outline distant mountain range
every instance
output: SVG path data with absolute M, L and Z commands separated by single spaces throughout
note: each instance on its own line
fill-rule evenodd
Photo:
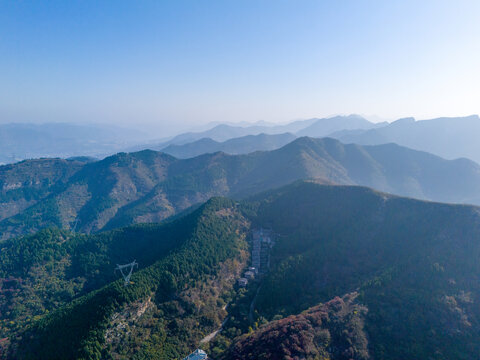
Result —
M 373 123 L 358 115 L 350 115 L 346 116 L 338 116 L 327 118 L 317 120 L 308 126 L 294 133 L 298 136 L 306 136 L 319 138 L 328 136 L 333 133 L 343 130 L 363 130 L 372 129 L 384 126 L 389 123 Z
M 120 151 L 137 151 L 146 149 L 161 150 L 171 145 L 182 145 L 206 138 L 219 142 L 250 135 L 268 134 L 277 135 L 288 133 L 296 133 L 312 126 L 313 136 L 324 136 L 335 131 L 349 129 L 368 129 L 376 126 L 355 114 L 345 117 L 338 117 L 326 119 L 312 119 L 295 121 L 285 125 L 277 125 L 265 123 L 260 123 L 252 125 L 243 125 L 218 124 L 207 130 L 198 132 L 189 132 L 178 135 L 170 139 L 153 142 L 149 140 L 155 135 L 111 125 L 78 125 L 66 123 L 46 123 L 42 124 L 26 123 L 0 124 L 0 164 L 13 163 L 19 160 L 52 157 L 66 158 L 80 156 L 88 156 L 102 158 Z M 278 139 L 270 140 L 264 139 L 265 144 L 256 146 L 255 140 L 246 138 L 234 144 L 227 144 L 226 149 L 232 149 L 232 153 L 244 153 L 259 150 L 271 150 L 285 144 L 284 140 Z M 189 145 L 191 150 L 185 150 L 185 154 L 190 153 L 200 154 L 206 151 L 221 151 L 222 145 L 205 144 L 206 140 L 202 140 L 197 149 L 193 149 L 198 145 Z M 181 153 L 180 149 L 171 150 Z
M 282 186 L 301 179 L 317 179 L 324 183 L 330 183 L 368 186 L 385 192 L 435 201 L 480 204 L 480 166 L 466 159 L 448 161 L 430 154 L 412 150 L 393 144 L 374 146 L 346 145 L 331 138 L 317 139 L 303 137 L 295 140 L 280 149 L 243 155 L 229 155 L 222 153 L 207 154 L 188 159 L 178 159 L 166 154 L 149 150 L 129 154 L 121 153 L 96 162 L 87 161 L 51 159 L 26 161 L 16 164 L 0 167 L 0 201 L 1 207 L 0 232 L 3 239 L 51 226 L 71 228 L 88 233 L 143 222 L 158 222 L 191 206 L 219 195 L 241 198 L 266 190 Z
M 208 130 L 200 132 L 190 132 L 178 135 L 160 146 L 175 144 L 179 145 L 183 144 L 204 138 L 210 138 L 216 141 L 222 142 L 230 139 L 248 135 L 257 135 L 263 133 L 270 134 L 295 133 L 322 119 L 309 119 L 307 120 L 300 120 L 284 125 L 259 125 L 243 126 L 224 124 L 219 124 Z
M 167 140 L 146 142 L 146 134 L 112 126 L 76 125 L 56 123 L 39 125 L 29 124 L 10 124 L 0 125 L 0 163 L 10 163 L 24 159 L 47 157 L 59 157 L 90 156 L 102 158 L 120 151 L 132 152 L 147 149 L 162 151 L 180 158 L 186 158 L 219 151 L 231 154 L 246 154 L 254 151 L 275 150 L 297 137 L 307 136 L 316 138 L 329 137 L 338 139 L 345 143 L 354 143 L 362 145 L 374 145 L 394 143 L 414 149 L 428 152 L 449 159 L 465 157 L 480 163 L 480 146 L 476 136 L 480 131 L 480 118 L 476 115 L 454 118 L 444 118 L 416 121 L 412 118 L 401 119 L 391 123 L 373 123 L 358 115 L 347 115 L 328 118 L 301 120 L 282 125 L 275 125 L 263 123 L 242 126 L 227 124 L 219 124 L 205 131 L 183 133 Z
M 412 118 L 401 119 L 384 126 L 373 129 L 360 129 L 350 130 L 344 129 L 329 135 L 338 139 L 345 143 L 355 143 L 363 145 L 374 145 L 388 143 L 394 143 L 414 149 L 419 150 L 426 151 L 448 159 L 453 159 L 465 157 L 480 163 L 480 142 L 477 135 L 480 134 L 480 119 L 477 114 L 472 116 L 451 118 L 440 118 L 429 120 L 416 121 Z
M 324 137 L 341 130 L 360 129 L 370 129 L 385 125 L 387 123 L 380 123 L 376 124 L 369 121 L 358 115 L 349 115 L 347 116 L 338 116 L 327 118 L 317 119 L 299 120 L 283 125 L 263 125 L 241 126 L 226 124 L 219 124 L 208 130 L 199 132 L 189 132 L 178 135 L 169 140 L 157 143 L 152 143 L 133 147 L 129 150 L 139 150 L 147 148 L 154 150 L 163 150 L 170 145 L 185 145 L 203 139 L 208 138 L 217 142 L 224 142 L 228 140 L 236 138 L 262 134 L 275 135 L 289 133 L 297 136 Z
M 270 135 L 262 133 L 258 135 L 247 135 L 242 137 L 230 139 L 223 142 L 218 142 L 209 138 L 203 138 L 194 142 L 181 145 L 172 144 L 160 150 L 163 152 L 179 158 L 189 158 L 209 153 L 222 152 L 233 155 L 242 154 L 247 154 L 256 151 L 265 151 L 277 149 L 289 143 L 297 138 L 294 134 L 289 133 Z
M 477 139 L 477 135 L 480 131 L 480 118 L 476 115 L 457 118 L 441 118 L 429 120 L 416 121 L 412 118 L 401 119 L 389 124 L 387 123 L 373 124 L 358 116 L 352 115 L 345 117 L 340 116 L 326 119 L 317 119 L 304 128 L 288 134 L 272 135 L 274 127 L 261 127 L 263 133 L 257 136 L 241 136 L 222 142 L 214 141 L 208 137 L 190 142 L 166 145 L 152 146 L 154 148 L 182 158 L 197 156 L 201 154 L 221 151 L 231 154 L 243 154 L 260 150 L 273 150 L 286 144 L 287 139 L 302 136 L 306 136 L 320 138 L 326 136 L 338 139 L 344 143 L 354 143 L 362 145 L 374 145 L 394 143 L 414 149 L 428 152 L 447 159 L 468 158 L 480 163 L 480 143 Z M 215 137 L 219 128 L 214 128 L 209 132 L 199 133 L 198 136 L 209 135 Z M 241 128 L 243 134 L 252 128 Z M 175 142 L 175 138 L 170 141 Z

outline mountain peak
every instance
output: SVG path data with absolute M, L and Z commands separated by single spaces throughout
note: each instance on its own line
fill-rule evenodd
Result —
M 410 123 L 414 123 L 416 121 L 414 117 L 408 117 L 404 118 L 401 118 L 397 120 L 392 122 L 391 124 L 401 125 Z
M 301 130 L 296 133 L 297 136 L 326 137 L 338 131 L 346 130 L 369 129 L 375 127 L 375 124 L 360 116 L 361 115 L 352 114 L 347 116 L 341 115 L 335 117 L 319 119 L 312 124 Z

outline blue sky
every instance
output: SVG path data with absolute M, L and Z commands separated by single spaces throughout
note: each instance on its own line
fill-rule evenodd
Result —
M 0 121 L 60 121 L 135 124 L 170 129 L 203 124 L 212 121 L 268 121 L 277 122 L 342 113 L 357 113 L 393 119 L 406 116 L 425 118 L 480 113 L 480 25 L 480 2 L 463 0 L 319 1 L 246 0 L 228 1 L 6 1 L 0 0 Z

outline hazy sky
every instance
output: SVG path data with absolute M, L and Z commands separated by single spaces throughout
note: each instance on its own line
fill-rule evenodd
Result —
M 212 121 L 283 121 L 342 113 L 374 114 L 390 119 L 408 116 L 423 118 L 480 113 L 480 1 L 443 0 L 315 1 L 292 0 L 182 1 L 16 1 L 0 0 L 0 121 L 74 121 L 158 124 L 165 126 L 201 124 Z

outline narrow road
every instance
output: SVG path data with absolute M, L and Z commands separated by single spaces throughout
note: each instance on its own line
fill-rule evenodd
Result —
M 200 339 L 200 344 L 204 343 L 209 342 L 220 332 L 222 331 L 223 327 L 226 323 L 228 321 L 229 317 L 227 316 L 224 320 L 219 328 L 208 335 L 201 340 Z M 223 308 L 223 310 L 226 310 L 227 306 L 226 304 Z

